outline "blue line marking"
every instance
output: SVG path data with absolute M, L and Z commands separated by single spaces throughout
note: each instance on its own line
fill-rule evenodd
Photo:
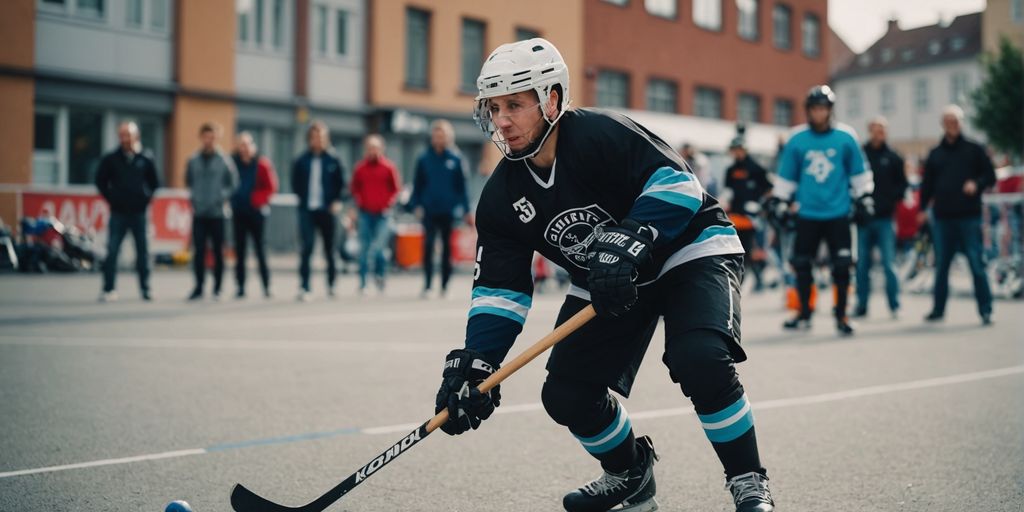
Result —
M 360 433 L 362 429 L 349 427 L 330 431 L 313 432 L 288 436 L 284 436 L 218 444 L 204 448 L 208 452 L 214 452 L 259 446 L 272 445 L 327 438 Z

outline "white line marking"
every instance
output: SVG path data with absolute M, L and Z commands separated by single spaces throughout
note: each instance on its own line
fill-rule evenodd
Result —
M 0 478 L 59 471 L 65 470 L 112 465 L 151 460 L 180 457 L 194 455 L 198 455 L 207 453 L 205 449 L 189 449 L 145 455 L 113 459 L 107 459 L 88 462 L 13 471 L 0 473 Z
M 320 350 L 335 351 L 365 352 L 424 353 L 440 353 L 450 348 L 450 342 L 439 340 L 421 340 L 416 342 L 360 341 L 326 340 L 322 341 L 308 340 L 299 341 L 275 339 L 265 340 L 242 340 L 203 338 L 144 338 L 63 337 L 41 336 L 12 336 L 0 335 L 0 346 L 42 346 L 65 347 L 109 347 L 193 349 L 259 350 L 316 351 Z
M 799 397 L 752 402 L 753 410 L 761 410 L 814 404 L 919 389 L 971 382 L 1024 373 L 1024 365 L 893 384 L 864 387 L 843 391 Z M 206 449 L 198 448 L 129 457 L 5 472 L 0 472 L 0 478 L 119 464 L 203 454 L 208 453 Z M 631 419 L 651 419 L 695 414 L 691 407 L 681 407 L 648 411 L 631 414 Z M 371 435 L 406 432 L 419 427 L 422 423 L 401 424 L 361 429 L 361 433 Z M 506 414 L 537 411 L 543 408 L 541 403 L 527 403 L 500 408 L 495 411 Z

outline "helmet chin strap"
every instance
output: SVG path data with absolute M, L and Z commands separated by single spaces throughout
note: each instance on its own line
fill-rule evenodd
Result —
M 547 129 L 539 141 L 535 138 L 531 141 L 524 150 L 517 152 L 510 151 L 504 155 L 509 161 L 517 161 L 535 157 L 540 152 L 555 126 L 560 119 L 562 114 L 564 114 L 564 108 L 555 119 L 549 121 L 546 115 L 542 114 L 543 121 L 548 124 Z

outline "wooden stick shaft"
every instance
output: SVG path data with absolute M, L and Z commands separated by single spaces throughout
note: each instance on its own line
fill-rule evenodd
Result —
M 596 312 L 591 304 L 583 309 L 558 326 L 550 333 L 506 364 L 482 382 L 478 387 L 481 392 L 488 391 L 563 339 L 596 316 Z M 448 420 L 448 410 L 444 409 L 432 418 L 428 423 L 426 429 L 427 433 L 434 431 Z

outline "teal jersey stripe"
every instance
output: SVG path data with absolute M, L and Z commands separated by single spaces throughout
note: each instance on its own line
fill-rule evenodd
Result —
M 651 192 L 645 192 L 637 199 L 648 198 L 656 199 L 671 204 L 685 208 L 693 212 L 697 212 L 700 208 L 702 204 L 702 200 L 681 193 L 663 190 Z
M 709 226 L 702 231 L 701 234 L 689 245 L 697 244 L 715 236 L 732 235 L 737 235 L 735 228 L 731 226 Z
M 468 316 L 471 317 L 482 314 L 490 314 L 504 317 L 515 321 L 521 325 L 525 323 L 525 317 L 510 310 L 492 306 L 475 306 L 470 309 Z
M 743 395 L 735 402 L 719 412 L 705 415 L 698 414 L 698 417 L 702 423 L 716 423 L 724 420 L 738 413 L 748 403 L 746 395 Z
M 472 291 L 472 298 L 475 299 L 481 297 L 498 297 L 510 300 L 528 308 L 532 307 L 532 299 L 529 295 L 511 290 L 496 288 L 491 288 L 480 286 L 475 286 Z
M 647 190 L 653 186 L 660 185 L 665 185 L 694 180 L 690 174 L 668 167 L 662 167 L 655 171 L 644 185 L 643 190 Z

